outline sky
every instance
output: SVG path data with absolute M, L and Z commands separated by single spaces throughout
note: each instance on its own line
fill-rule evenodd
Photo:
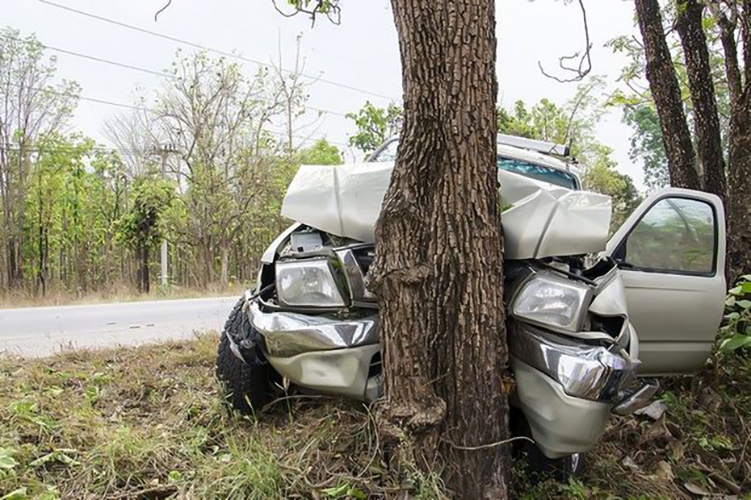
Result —
M 268 64 L 282 59 L 285 68 L 293 67 L 298 37 L 305 74 L 310 76 L 308 106 L 332 111 L 315 118 L 316 126 L 305 130 L 304 136 L 325 137 L 342 148 L 354 130 L 353 122 L 339 115 L 359 109 L 368 100 L 379 106 L 401 101 L 401 82 L 398 43 L 389 0 L 342 0 L 342 23 L 336 26 L 320 18 L 314 26 L 303 15 L 287 19 L 276 11 L 271 0 L 174 0 L 155 22 L 154 15 L 167 0 L 2 0 L 3 24 L 20 30 L 24 36 L 34 32 L 42 44 L 156 71 L 168 68 L 178 48 L 189 53 L 195 48 L 55 7 L 50 2 L 221 51 L 241 54 L 244 58 Z M 561 84 L 542 75 L 538 63 L 555 73 L 558 57 L 583 50 L 585 44 L 581 12 L 577 3 L 563 0 L 496 0 L 498 47 L 497 69 L 500 83 L 499 103 L 510 108 L 519 98 L 532 105 L 544 96 L 561 105 L 575 94 L 576 83 Z M 161 85 L 157 76 L 57 52 L 59 77 L 76 80 L 82 87 L 82 96 L 124 104 L 134 103 L 137 87 L 150 94 Z M 622 0 L 585 0 L 592 45 L 592 74 L 603 75 L 612 89 L 626 60 L 603 45 L 615 36 L 636 34 L 632 1 Z M 608 112 L 596 130 L 599 141 L 613 148 L 619 171 L 631 176 L 639 189 L 643 187 L 642 167 L 628 160 L 630 128 L 622 123 L 619 109 Z M 110 105 L 81 100 L 73 122 L 75 128 L 107 145 L 103 121 L 125 110 Z M 240 61 L 250 75 L 259 68 L 255 63 Z M 287 0 L 276 0 L 282 6 Z

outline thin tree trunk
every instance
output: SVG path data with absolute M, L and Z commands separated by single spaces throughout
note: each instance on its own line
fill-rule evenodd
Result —
M 692 101 L 694 106 L 695 123 L 697 135 L 697 149 L 702 168 L 704 190 L 717 195 L 724 201 L 727 193 L 727 186 L 719 117 L 709 58 L 707 42 L 702 23 L 704 6 L 696 0 L 680 0 L 678 4 L 679 15 L 676 26 L 683 47 Z
M 461 449 L 500 442 L 508 437 L 508 408 L 502 378 L 507 362 L 503 289 L 502 244 L 496 160 L 496 45 L 494 0 L 392 0 L 400 45 L 404 94 L 404 125 L 396 164 L 376 230 L 377 257 L 370 273 L 371 285 L 378 295 L 384 356 L 385 403 L 377 415 L 385 435 L 397 436 L 404 432 L 413 440 L 416 463 L 429 469 L 438 451 L 447 461 L 446 482 L 462 499 L 506 498 L 507 448 L 499 445 L 472 450 Z
M 223 289 L 227 289 L 229 282 L 229 249 L 227 245 L 222 245 L 221 252 L 221 273 L 220 277 L 221 281 L 221 285 Z
M 692 189 L 701 189 L 701 184 L 696 168 L 696 159 L 685 114 L 679 85 L 669 48 L 666 42 L 658 0 L 635 0 L 638 22 L 643 40 L 646 62 L 646 74 L 655 103 L 661 126 L 663 141 L 667 157 L 671 186 Z

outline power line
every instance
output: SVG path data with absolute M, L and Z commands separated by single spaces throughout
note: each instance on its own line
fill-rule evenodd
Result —
M 93 19 L 136 31 L 142 33 L 192 47 L 211 52 L 224 56 L 233 58 L 268 68 L 273 68 L 273 66 L 267 63 L 242 56 L 238 54 L 217 49 L 204 45 L 146 29 L 119 21 L 76 9 L 71 7 L 53 2 L 49 0 L 38 0 L 42 3 L 80 15 Z M 351 86 L 317 76 L 300 73 L 300 76 L 341 88 L 371 96 L 386 99 L 390 101 L 396 101 L 392 97 Z M 291 74 L 294 73 L 289 70 L 281 70 L 286 73 Z
M 30 87 L 29 89 L 41 92 L 45 92 L 62 97 L 69 97 L 99 104 L 131 109 L 139 111 L 144 111 L 152 114 L 156 114 L 153 110 L 143 107 L 122 103 L 96 98 L 68 92 L 62 92 L 49 88 Z M 329 143 L 345 147 L 349 147 L 349 145 L 341 142 L 330 140 L 324 135 L 316 135 L 304 136 L 292 134 L 293 138 L 306 140 L 317 139 L 326 139 Z M 279 137 L 287 138 L 287 133 L 265 129 L 263 131 Z M 19 87 L 21 85 L 11 83 L 12 86 Z
M 177 76 L 165 72 L 161 72 L 137 66 L 108 59 L 81 53 L 56 47 L 36 41 L 39 46 L 49 50 L 101 63 L 158 76 L 173 79 Z M 304 105 L 303 108 L 310 111 L 347 118 L 346 114 L 322 108 L 312 106 Z M 35 43 L 27 40 L 11 37 L 10 38 L 18 42 L 25 43 Z M 120 106 L 126 106 L 128 105 L 117 104 Z

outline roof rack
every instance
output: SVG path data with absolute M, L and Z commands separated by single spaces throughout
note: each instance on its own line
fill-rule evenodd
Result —
M 552 154 L 564 157 L 570 156 L 570 150 L 568 146 L 555 144 L 549 142 L 502 134 L 498 134 L 498 144 L 507 145 L 539 152 L 545 154 Z

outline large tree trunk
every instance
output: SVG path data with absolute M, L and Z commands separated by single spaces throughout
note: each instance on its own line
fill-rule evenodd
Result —
M 740 275 L 751 273 L 751 87 L 747 84 L 741 96 L 732 102 L 731 111 L 729 157 L 729 187 L 727 208 L 729 221 L 728 238 L 728 250 L 727 277 L 731 286 Z
M 710 4 L 720 27 L 721 41 L 725 55 L 725 66 L 731 103 L 730 109 L 729 154 L 728 161 L 728 197 L 726 207 L 729 223 L 728 234 L 727 269 L 726 273 L 730 286 L 742 274 L 751 273 L 751 194 L 751 67 L 746 66 L 751 62 L 751 30 L 748 26 L 751 21 L 751 0 L 744 0 L 741 7 L 735 6 L 739 11 L 744 64 L 743 71 L 740 66 L 736 34 L 737 27 L 715 4 Z
M 678 0 L 678 17 L 676 26 L 683 47 L 692 101 L 694 106 L 694 113 L 697 136 L 698 155 L 703 169 L 702 173 L 704 190 L 715 194 L 725 201 L 727 187 L 719 118 L 706 38 L 702 24 L 704 6 L 696 0 Z
M 404 124 L 395 168 L 376 229 L 377 256 L 370 273 L 371 285 L 378 295 L 383 346 L 386 399 L 378 414 L 385 434 L 410 436 L 419 466 L 429 467 L 439 451 L 447 461 L 446 482 L 462 499 L 506 498 L 507 447 L 496 444 L 508 437 L 508 408 L 501 377 L 507 365 L 503 284 L 501 223 L 496 161 L 496 42 L 494 0 L 392 0 L 403 68 Z
M 665 37 L 658 0 L 635 0 L 638 21 L 643 40 L 646 62 L 646 74 L 659 116 L 663 140 L 668 162 L 671 186 L 693 189 L 701 189 L 691 137 L 684 110 L 678 81 Z

